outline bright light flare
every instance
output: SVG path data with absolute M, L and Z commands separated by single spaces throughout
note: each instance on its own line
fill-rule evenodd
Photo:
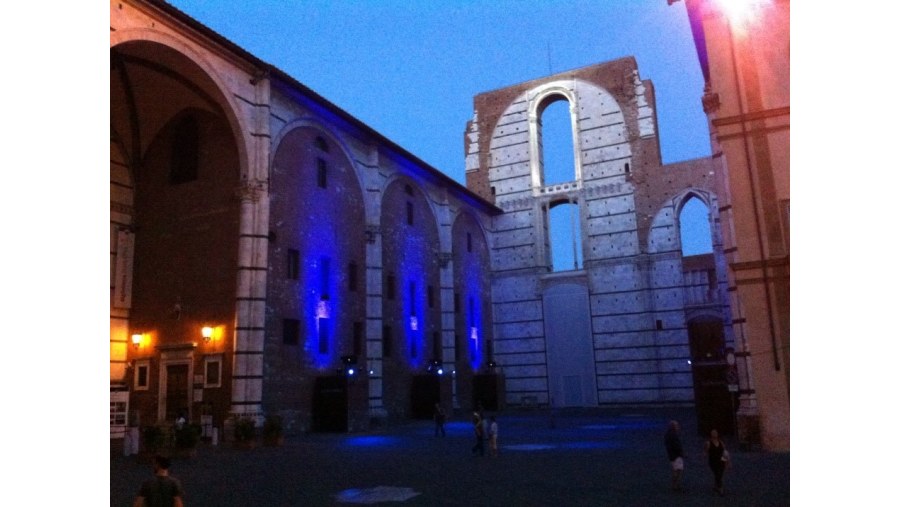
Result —
M 744 27 L 749 23 L 756 20 L 761 9 L 771 4 L 771 0 L 717 0 L 717 2 L 723 12 L 728 18 L 732 25 L 738 27 Z

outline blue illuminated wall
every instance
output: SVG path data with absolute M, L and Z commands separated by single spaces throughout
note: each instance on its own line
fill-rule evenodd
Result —
M 264 400 L 268 404 L 308 411 L 313 377 L 336 374 L 342 366 L 341 357 L 359 352 L 358 367 L 365 368 L 365 351 L 353 351 L 353 323 L 365 323 L 365 216 L 362 190 L 350 161 L 337 141 L 325 129 L 305 126 L 291 130 L 282 138 L 276 149 L 271 171 L 271 208 L 265 364 L 268 371 Z M 294 342 L 285 330 L 284 319 L 299 320 L 299 331 Z M 297 250 L 297 264 L 291 267 L 288 250 Z M 351 277 L 356 280 L 356 286 L 351 288 Z M 351 268 L 358 271 L 351 276 Z
M 440 356 L 440 350 L 434 350 L 433 335 L 440 332 L 441 320 L 439 294 L 440 287 L 439 242 L 437 222 L 426 198 L 415 179 L 403 177 L 392 182 L 384 192 L 382 204 L 383 319 L 384 325 L 391 328 L 390 343 L 387 349 L 391 354 L 383 358 L 384 403 L 390 414 L 403 417 L 410 405 L 409 392 L 410 376 L 424 373 L 430 360 Z M 429 286 L 434 297 L 428 300 Z
M 472 381 L 474 374 L 486 371 L 493 343 L 489 273 L 490 269 L 488 247 L 482 227 L 471 214 L 463 212 L 457 217 L 452 228 L 454 280 L 454 311 L 455 357 L 457 396 L 462 407 L 471 408 L 472 398 Z

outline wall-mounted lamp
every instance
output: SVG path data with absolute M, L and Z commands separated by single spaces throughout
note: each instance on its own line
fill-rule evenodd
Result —
M 349 355 L 345 356 L 342 356 L 341 361 L 343 366 L 342 373 L 348 376 L 354 376 L 356 373 L 357 357 L 354 355 Z
M 433 358 L 430 362 L 427 368 L 427 372 L 431 374 L 443 375 L 444 371 L 443 368 L 442 361 Z
M 138 349 L 140 346 L 143 338 L 143 334 L 136 333 L 131 336 L 131 340 L 133 348 Z
M 201 334 L 204 341 L 205 342 L 210 342 L 212 338 L 214 328 L 210 326 L 204 326 L 201 330 Z

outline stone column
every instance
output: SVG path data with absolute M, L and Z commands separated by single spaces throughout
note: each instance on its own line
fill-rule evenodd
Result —
M 261 180 L 251 179 L 244 181 L 239 190 L 241 206 L 239 246 L 237 273 L 236 314 L 234 345 L 234 362 L 232 378 L 232 399 L 230 412 L 235 416 L 248 416 L 261 421 L 262 407 L 263 364 L 268 236 L 268 223 L 269 203 L 267 183 Z

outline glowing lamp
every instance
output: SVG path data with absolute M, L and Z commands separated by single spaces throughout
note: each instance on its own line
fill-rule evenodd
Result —
M 356 372 L 355 367 L 357 363 L 357 357 L 354 355 L 347 355 L 341 357 L 341 361 L 344 367 L 339 371 L 344 373 L 347 376 L 354 376 Z
M 428 373 L 439 375 L 443 375 L 444 371 L 443 368 L 442 361 L 436 359 L 432 359 L 429 363 L 427 370 Z
M 201 330 L 201 334 L 204 341 L 205 342 L 210 342 L 212 338 L 213 334 L 213 328 L 209 326 L 204 326 Z
M 410 329 L 414 331 L 418 331 L 418 320 L 416 316 L 410 316 Z
M 330 319 L 331 315 L 331 305 L 329 300 L 327 296 L 323 296 L 317 303 L 316 308 L 316 319 Z
M 142 340 L 143 336 L 142 334 L 133 334 L 131 337 L 131 341 L 133 346 L 135 349 L 139 348 Z

